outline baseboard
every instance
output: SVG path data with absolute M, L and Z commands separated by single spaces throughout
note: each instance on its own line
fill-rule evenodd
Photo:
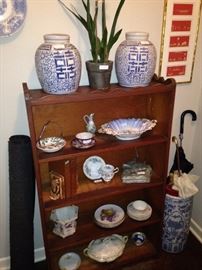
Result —
M 191 218 L 190 230 L 194 236 L 198 239 L 198 240 L 202 245 L 202 228 L 192 219 Z
M 35 248 L 34 254 L 35 252 L 35 262 L 39 262 L 45 260 L 46 256 L 45 258 L 45 251 L 44 247 L 36 249 Z M 4 258 L 0 258 L 0 270 L 10 270 L 10 257 L 6 257 Z
M 0 270 L 9 270 L 10 268 L 10 257 L 3 257 L 5 258 L 0 258 Z
M 46 259 L 45 252 L 45 251 L 44 247 L 36 249 L 35 250 L 35 263 L 38 262 L 42 261 Z

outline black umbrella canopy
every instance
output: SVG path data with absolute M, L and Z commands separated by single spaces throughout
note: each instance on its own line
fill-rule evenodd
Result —
M 176 145 L 176 151 L 174 159 L 174 162 L 171 168 L 170 172 L 174 172 L 174 171 L 178 170 L 179 174 L 180 172 L 184 173 L 188 173 L 192 170 L 194 166 L 191 162 L 186 159 L 186 154 L 185 156 L 184 150 L 182 146 L 183 135 L 184 131 L 184 118 L 186 114 L 191 114 L 192 118 L 192 121 L 195 121 L 197 118 L 196 114 L 194 111 L 190 110 L 185 110 L 181 115 L 180 128 L 180 132 L 179 136 L 180 140 L 180 146 L 179 146 L 177 138 L 174 136 L 172 139 L 172 140 Z
M 170 172 L 173 172 L 177 170 L 182 172 L 183 173 L 188 173 L 192 170 L 194 166 L 191 162 L 187 160 L 184 152 L 183 148 L 179 146 L 175 146 L 178 147 L 178 151 L 177 149 L 176 151 L 173 164 L 171 168 Z

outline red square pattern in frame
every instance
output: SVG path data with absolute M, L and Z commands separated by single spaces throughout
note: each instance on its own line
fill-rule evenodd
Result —
M 192 15 L 193 9 L 193 4 L 174 4 L 173 9 L 173 15 Z
M 171 30 L 172 32 L 181 31 L 190 31 L 191 29 L 191 20 L 173 20 L 172 23 Z
M 189 36 L 172 36 L 171 35 L 170 40 L 169 46 L 172 47 L 187 47 L 189 46 L 189 42 L 190 38 Z
M 181 65 L 179 66 L 173 66 L 167 67 L 167 75 L 168 77 L 179 76 L 185 75 L 186 67 L 185 65 Z
M 177 51 L 171 51 L 173 52 L 169 52 L 168 61 L 170 62 L 185 61 L 187 60 L 187 51 L 179 51 L 175 52 Z

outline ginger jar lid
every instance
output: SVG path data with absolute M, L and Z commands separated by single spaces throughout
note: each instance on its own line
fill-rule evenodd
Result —
M 150 33 L 144 32 L 126 32 L 126 40 L 137 40 L 144 41 L 148 40 L 149 34 Z
M 54 33 L 52 34 L 45 34 L 44 36 L 44 40 L 45 42 L 56 43 L 69 43 L 70 40 L 70 36 L 68 34 L 64 34 Z

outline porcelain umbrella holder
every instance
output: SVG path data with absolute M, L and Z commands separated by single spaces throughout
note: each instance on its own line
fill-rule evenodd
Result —
M 165 251 L 172 253 L 178 253 L 184 250 L 185 245 L 188 237 L 190 224 L 191 216 L 193 201 L 193 196 L 186 198 L 186 199 L 166 194 L 165 199 L 165 203 L 164 216 L 163 225 L 162 248 Z

